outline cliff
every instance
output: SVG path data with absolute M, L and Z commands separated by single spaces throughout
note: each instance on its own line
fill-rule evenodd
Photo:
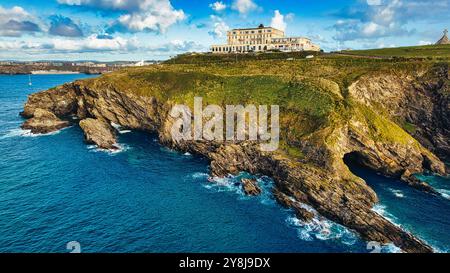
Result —
M 299 217 L 306 219 L 311 218 L 300 204 L 308 204 L 322 215 L 358 232 L 366 240 L 384 243 L 391 242 L 407 252 L 431 252 L 432 248 L 371 210 L 378 200 L 374 191 L 361 179 L 352 174 L 344 162 L 344 157 L 353 157 L 362 164 L 387 176 L 398 177 L 410 186 L 436 194 L 430 186 L 414 178 L 413 174 L 427 171 L 446 175 L 445 165 L 435 154 L 448 156 L 448 64 L 425 63 L 395 63 L 369 60 L 355 64 L 339 58 L 299 62 L 279 61 L 244 62 L 223 64 L 165 65 L 123 70 L 95 79 L 80 81 L 31 95 L 22 113 L 29 124 L 58 122 L 74 115 L 78 118 L 86 140 L 106 149 L 114 149 L 115 135 L 112 123 L 131 129 L 158 133 L 161 143 L 177 150 L 200 154 L 211 160 L 211 175 L 220 177 L 244 171 L 271 176 L 276 183 L 276 197 L 281 203 L 294 209 Z M 202 96 L 205 104 L 280 104 L 281 147 L 275 152 L 262 151 L 258 143 L 249 141 L 237 142 L 174 141 L 169 133 L 174 121 L 168 113 L 176 103 L 184 103 L 192 108 L 194 96 Z M 42 110 L 52 113 L 59 119 L 43 120 Z M 417 130 L 409 133 L 404 129 L 406 122 L 414 124 Z M 392 73 L 401 73 L 401 77 Z

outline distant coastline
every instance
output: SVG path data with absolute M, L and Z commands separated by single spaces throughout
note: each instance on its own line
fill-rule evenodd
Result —
M 35 75 L 53 75 L 60 74 L 64 75 L 75 74 L 82 74 L 81 72 L 77 71 L 67 71 L 49 70 L 37 70 L 35 71 L 31 71 L 30 74 Z
M 102 74 L 112 72 L 125 67 L 143 66 L 158 63 L 158 61 L 142 61 L 138 62 L 128 61 L 104 62 L 90 61 L 67 62 L 61 61 L 44 61 L 28 62 L 6 61 L 0 61 L 0 74 L 9 75 L 22 75 L 37 74 L 41 75 L 52 74 Z

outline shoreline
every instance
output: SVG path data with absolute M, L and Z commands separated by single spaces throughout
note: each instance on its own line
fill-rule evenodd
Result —
M 67 75 L 78 74 L 82 74 L 81 72 L 77 71 L 66 71 L 48 70 L 35 70 L 37 71 L 32 71 L 28 74 L 31 75 Z

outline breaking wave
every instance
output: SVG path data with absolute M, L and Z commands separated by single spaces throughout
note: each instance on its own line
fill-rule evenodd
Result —
M 231 192 L 236 193 L 239 197 L 239 199 L 248 200 L 255 198 L 258 198 L 262 204 L 267 205 L 273 205 L 277 202 L 273 199 L 272 190 L 274 185 L 273 180 L 266 176 L 258 177 L 253 176 L 247 173 L 242 173 L 236 176 L 230 175 L 224 178 L 212 177 L 208 177 L 208 182 L 202 185 L 205 189 L 214 190 L 220 192 Z M 261 188 L 262 192 L 259 196 L 247 196 L 244 192 L 240 180 L 243 178 L 254 178 L 258 182 L 258 186 Z
M 120 134 L 126 134 L 131 132 L 131 130 L 125 130 L 121 129 L 124 128 L 120 125 L 113 122 L 111 122 L 111 126 Z
M 0 136 L 0 139 L 14 138 L 17 137 L 35 137 L 48 136 L 60 134 L 61 130 L 68 129 L 66 128 L 62 129 L 57 131 L 45 134 L 35 134 L 31 133 L 31 130 L 26 130 L 18 128 L 17 128 L 9 130 L 5 135 Z
M 401 227 L 401 226 L 397 221 L 399 220 L 395 216 L 388 212 L 387 213 L 387 208 L 385 205 L 377 204 L 372 208 L 372 210 L 382 216 L 388 220 L 393 224 L 399 227 Z
M 109 150 L 105 149 L 101 149 L 96 145 L 88 145 L 87 147 L 90 152 L 101 152 L 106 153 L 110 155 L 115 155 L 129 150 L 131 147 L 125 144 L 116 144 L 116 147 L 119 149 L 113 149 Z
M 358 236 L 350 230 L 343 226 L 327 219 L 319 215 L 312 207 L 302 204 L 306 209 L 314 213 L 315 217 L 309 222 L 303 221 L 294 216 L 289 216 L 286 221 L 288 225 L 293 227 L 297 229 L 298 237 L 305 241 L 312 241 L 316 239 L 324 241 L 329 240 L 337 240 L 347 245 L 353 245 L 358 241 Z
M 201 172 L 197 172 L 193 174 L 192 173 L 192 178 L 197 179 L 206 179 L 210 176 L 206 173 Z
M 405 197 L 404 193 L 400 190 L 396 190 L 396 189 L 389 188 L 389 191 L 394 194 L 397 198 L 403 198 Z
M 442 196 L 443 197 L 450 200 L 450 190 L 442 189 L 436 189 Z

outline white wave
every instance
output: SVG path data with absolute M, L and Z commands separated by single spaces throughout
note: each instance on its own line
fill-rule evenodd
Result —
M 209 177 L 209 174 L 201 172 L 197 172 L 193 174 L 192 173 L 192 178 L 197 179 L 204 179 Z
M 405 197 L 404 193 L 400 190 L 396 190 L 396 189 L 389 188 L 389 191 L 393 193 L 396 197 L 400 198 L 404 198 Z
M 450 200 L 450 190 L 442 189 L 436 189 L 442 196 L 443 197 Z
M 206 187 L 204 188 L 217 190 L 219 192 L 230 191 L 238 193 L 240 196 L 244 196 L 244 194 L 241 188 L 237 183 L 238 183 L 236 176 L 233 176 L 229 175 L 229 176 L 221 178 L 217 177 L 214 177 L 210 178 L 208 183 L 203 186 Z
M 130 148 L 131 147 L 125 144 L 116 144 L 117 149 L 113 149 L 107 150 L 109 149 L 102 149 L 97 147 L 99 146 L 95 145 L 88 145 L 87 148 L 90 152 L 101 152 L 106 153 L 110 155 L 115 155 L 129 150 Z
M 403 253 L 403 251 L 398 247 L 393 244 L 394 243 L 388 243 L 390 244 L 382 245 L 381 248 L 381 252 L 384 253 Z
M 121 127 L 120 125 L 113 122 L 111 122 L 111 126 L 117 130 L 118 131 L 120 131 Z
M 35 134 L 31 133 L 31 130 L 26 130 L 18 128 L 17 128 L 9 130 L 5 135 L 0 136 L 0 139 L 14 138 L 17 137 L 36 137 L 47 136 L 56 135 L 60 133 L 63 129 L 49 133 L 43 134 Z
M 388 220 L 393 224 L 399 227 L 401 227 L 401 225 L 396 221 L 398 221 L 397 217 L 386 211 L 387 207 L 385 205 L 377 204 L 372 208 L 372 210 L 382 216 Z
M 131 130 L 122 130 L 123 127 L 120 125 L 113 122 L 111 122 L 111 126 L 120 134 L 126 134 L 131 132 Z
M 244 192 L 242 186 L 241 179 L 250 176 L 246 173 L 242 173 L 235 176 L 230 175 L 224 178 L 212 177 L 208 178 L 209 182 L 204 184 L 203 187 L 220 192 L 233 192 L 237 194 L 241 200 L 249 200 L 253 198 L 258 198 L 261 203 L 265 205 L 274 205 L 276 202 L 272 196 L 273 181 L 267 177 L 260 177 L 256 178 L 258 184 L 262 191 L 261 195 L 255 196 L 247 196 Z
M 351 231 L 343 226 L 329 220 L 321 216 L 316 213 L 316 215 L 311 221 L 307 222 L 301 220 L 294 216 L 288 217 L 286 221 L 290 226 L 297 228 L 298 237 L 302 240 L 307 241 L 312 241 L 316 239 L 324 241 L 329 240 L 337 240 L 344 244 L 348 245 L 352 245 L 356 243 L 358 236 Z
M 192 154 L 188 152 L 184 153 L 185 156 L 191 156 Z

